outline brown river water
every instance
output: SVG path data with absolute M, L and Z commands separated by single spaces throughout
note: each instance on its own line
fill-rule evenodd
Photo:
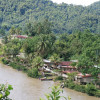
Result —
M 44 94 L 49 93 L 50 93 L 51 90 L 48 88 L 55 84 L 53 81 L 41 81 L 38 79 L 34 79 L 29 77 L 24 73 L 11 68 L 11 67 L 3 65 L 4 64 L 0 64 L 0 84 L 4 83 L 4 84 L 8 83 L 12 85 L 13 86 L 13 90 L 12 90 L 10 95 L 9 97 L 13 100 L 39 100 L 40 97 L 45 98 Z M 93 97 L 83 93 L 77 92 L 76 91 L 65 88 L 64 87 L 63 94 L 60 94 L 66 97 L 69 96 L 71 97 L 71 100 L 100 100 L 100 98 Z M 63 100 L 62 98 L 61 100 Z

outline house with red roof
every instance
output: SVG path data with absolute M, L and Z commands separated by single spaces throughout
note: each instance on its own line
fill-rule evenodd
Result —
M 67 74 L 68 73 L 78 72 L 76 67 L 71 66 L 72 62 L 73 61 L 64 61 L 60 63 L 61 68 L 62 72 L 63 73 Z
M 11 39 L 22 39 L 20 40 L 25 39 L 29 37 L 26 35 L 11 35 Z
M 16 38 L 21 39 L 25 39 L 29 37 L 25 35 L 24 35 L 17 35 Z
M 77 81 L 79 83 L 90 83 L 94 80 L 91 74 L 84 74 L 80 73 L 75 76 L 75 81 Z

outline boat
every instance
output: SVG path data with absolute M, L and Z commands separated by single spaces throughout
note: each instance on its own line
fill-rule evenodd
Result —
M 48 80 L 45 76 L 44 78 L 39 79 L 42 81 L 52 81 L 54 79 L 50 78 Z

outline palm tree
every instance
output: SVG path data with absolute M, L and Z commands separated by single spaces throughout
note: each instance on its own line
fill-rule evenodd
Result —
M 32 63 L 32 67 L 36 67 L 35 68 L 39 69 L 39 67 L 42 67 L 44 63 L 43 64 L 43 60 L 42 57 L 38 56 L 37 56 L 33 59 Z
M 45 56 L 48 52 L 49 47 L 50 43 L 48 39 L 48 36 L 46 35 L 42 35 L 44 34 L 40 35 L 39 41 L 38 42 L 36 46 L 38 46 L 36 48 L 37 50 L 37 54 L 41 56 Z

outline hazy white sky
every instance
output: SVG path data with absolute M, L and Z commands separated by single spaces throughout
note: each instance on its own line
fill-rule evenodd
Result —
M 57 3 L 62 3 L 63 2 L 69 4 L 81 5 L 86 6 L 91 4 L 97 1 L 100 1 L 100 0 L 50 0 Z

